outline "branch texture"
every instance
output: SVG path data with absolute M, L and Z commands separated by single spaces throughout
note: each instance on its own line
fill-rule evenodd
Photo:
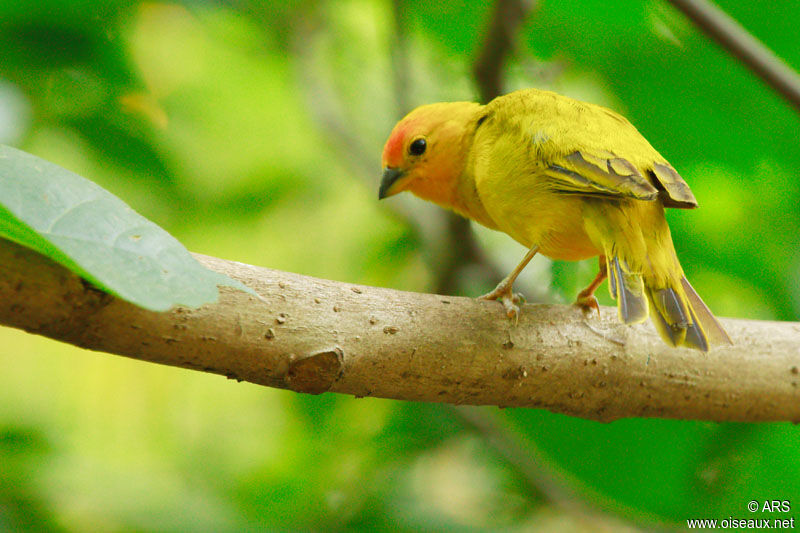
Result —
M 223 287 L 219 302 L 196 309 L 177 308 L 164 314 L 147 311 L 98 291 L 65 269 L 31 250 L 0 240 L 0 323 L 80 346 L 148 361 L 224 375 L 230 378 L 307 393 L 332 392 L 408 400 L 461 404 L 534 407 L 607 422 L 622 417 L 660 417 L 690 419 L 755 421 L 776 420 L 800 421 L 800 324 L 723 319 L 736 345 L 704 353 L 664 346 L 650 325 L 627 327 L 617 323 L 615 309 L 603 308 L 600 318 L 585 319 L 579 310 L 567 306 L 525 305 L 517 326 L 506 318 L 498 302 L 397 291 L 312 278 L 198 255 L 204 265 L 242 281 L 264 297 L 264 302 L 244 293 Z

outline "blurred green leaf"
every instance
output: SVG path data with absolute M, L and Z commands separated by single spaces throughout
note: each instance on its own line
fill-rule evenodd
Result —
M 800 469 L 795 461 L 799 434 L 787 424 L 720 424 L 703 422 L 649 419 L 625 419 L 606 424 L 551 413 L 542 410 L 508 409 L 509 416 L 559 470 L 567 472 L 574 481 L 573 488 L 588 499 L 604 501 L 604 507 L 647 522 L 660 521 L 679 523 L 690 517 L 724 517 L 748 514 L 744 506 L 752 499 L 795 499 L 800 497 Z
M 57 518 L 52 510 L 43 499 L 41 489 L 38 485 L 38 470 L 50 457 L 52 450 L 46 437 L 37 429 L 26 427 L 0 424 L 0 464 L 2 464 L 2 475 L 0 475 L 0 531 L 60 531 L 64 529 L 57 524 Z
M 21 151 L 0 146 L 0 235 L 37 251 L 59 263 L 113 294 L 147 309 L 162 311 L 179 304 L 193 307 L 215 301 L 218 296 L 217 285 L 230 286 L 255 294 L 239 282 L 207 269 L 198 263 L 180 243 L 162 229 L 136 213 L 120 200 L 97 185 L 58 166 Z
M 401 11 L 420 28 L 434 36 L 438 45 L 448 49 L 450 53 L 468 59 L 473 55 L 478 48 L 490 18 L 492 7 L 491 3 L 476 0 L 462 1 L 446 1 L 433 3 L 416 0 L 405 0 L 399 3 L 405 8 Z

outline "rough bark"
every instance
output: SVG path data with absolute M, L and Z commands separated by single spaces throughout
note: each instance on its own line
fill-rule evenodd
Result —
M 65 269 L 32 251 L 0 240 L 0 323 L 91 349 L 169 365 L 215 373 L 263 385 L 311 393 L 331 392 L 407 400 L 461 404 L 535 407 L 576 416 L 608 421 L 623 417 L 660 417 L 690 419 L 755 421 L 774 420 L 800 421 L 800 324 L 726 319 L 722 321 L 736 344 L 705 353 L 666 347 L 649 324 L 629 327 L 618 324 L 614 309 L 603 308 L 600 317 L 587 318 L 570 306 L 525 305 L 517 325 L 505 318 L 500 304 L 467 298 L 411 293 L 319 279 L 197 255 L 198 259 L 210 268 L 239 279 L 263 296 L 264 302 L 236 290 L 222 288 L 219 302 L 196 309 L 177 308 L 165 313 L 150 312 L 98 291 Z

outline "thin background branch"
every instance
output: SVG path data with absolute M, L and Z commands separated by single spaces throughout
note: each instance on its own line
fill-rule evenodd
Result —
M 791 68 L 733 18 L 713 3 L 706 0 L 668 0 L 681 11 L 699 28 L 715 40 L 729 53 L 745 65 L 756 74 L 768 85 L 790 103 L 800 113 L 800 76 Z
M 504 93 L 503 72 L 507 57 L 511 54 L 515 46 L 516 37 L 520 28 L 529 14 L 535 7 L 535 2 L 531 0 L 498 0 L 495 4 L 493 14 L 488 27 L 487 34 L 480 51 L 473 66 L 473 73 L 483 104 Z
M 394 42 L 390 49 L 394 79 L 394 97 L 397 107 L 397 116 L 401 117 L 411 111 L 411 106 L 409 98 L 410 80 L 410 71 L 407 52 L 408 48 L 407 40 L 406 23 L 404 16 L 404 0 L 392 0 L 392 14 L 394 34 Z
M 586 528 L 586 530 L 624 532 L 637 530 L 631 524 L 603 511 L 599 506 L 593 505 L 584 498 L 580 498 L 569 488 L 569 483 L 546 465 L 550 464 L 534 444 L 522 436 L 512 427 L 506 417 L 494 415 L 484 407 L 462 406 L 447 406 L 470 428 L 481 436 L 492 449 L 509 464 L 513 466 L 517 472 L 524 480 L 533 494 L 556 506 Z M 653 524 L 649 522 L 648 526 L 652 530 Z M 598 515 L 602 515 L 601 520 L 597 520 Z

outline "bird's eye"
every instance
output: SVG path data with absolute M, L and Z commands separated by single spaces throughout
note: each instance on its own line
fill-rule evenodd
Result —
M 422 155 L 425 151 L 427 146 L 426 139 L 420 138 L 415 140 L 410 144 L 409 149 L 409 154 L 416 156 Z

